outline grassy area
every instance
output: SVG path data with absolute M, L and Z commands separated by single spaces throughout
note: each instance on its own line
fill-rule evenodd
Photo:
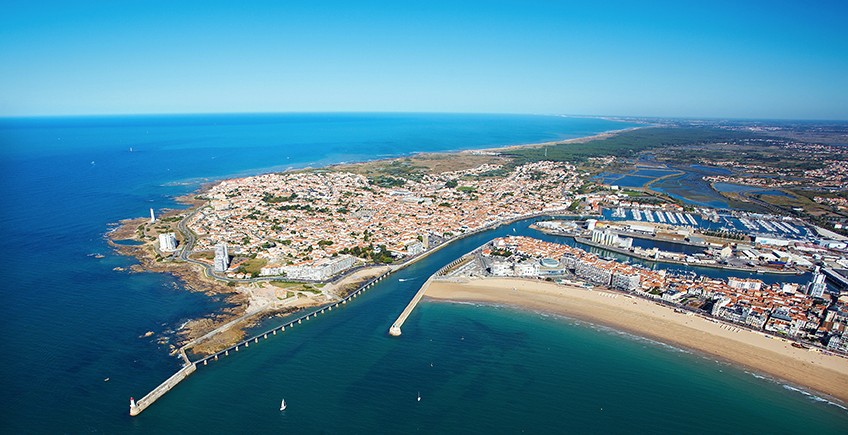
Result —
M 321 288 L 326 284 L 320 283 L 316 284 L 293 282 L 271 281 L 270 284 L 276 287 L 287 290 L 287 298 L 292 296 L 296 292 L 306 292 L 316 294 L 321 294 Z
M 463 153 L 457 154 L 425 154 L 407 158 L 377 161 L 351 165 L 340 165 L 334 169 L 349 171 L 364 175 L 369 178 L 375 178 L 381 176 L 397 177 L 417 181 L 421 179 L 423 175 L 431 173 L 438 173 L 462 170 L 474 168 L 484 164 L 502 164 L 506 163 L 505 159 L 495 156 L 476 155 Z
M 303 283 L 295 282 L 274 281 L 270 281 L 270 284 L 276 287 L 284 289 L 292 289 L 299 290 L 303 287 Z
M 243 262 L 239 267 L 243 273 L 254 275 L 258 275 L 262 267 L 264 267 L 267 263 L 267 259 L 257 258 L 249 259 Z
M 641 129 L 623 132 L 608 138 L 592 140 L 584 142 L 562 143 L 544 147 L 523 148 L 514 150 L 507 154 L 516 159 L 516 163 L 532 162 L 546 160 L 577 162 L 582 162 L 591 157 L 613 156 L 628 158 L 634 157 L 640 152 L 653 149 L 675 146 L 705 144 L 745 138 L 756 137 L 752 134 L 711 128 L 673 128 L 659 127 Z

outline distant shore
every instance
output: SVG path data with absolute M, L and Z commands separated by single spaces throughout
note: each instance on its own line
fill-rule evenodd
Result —
M 569 139 L 541 142 L 502 146 L 480 149 L 464 150 L 456 152 L 460 154 L 467 153 L 494 152 L 500 152 L 525 148 L 536 148 L 563 144 L 578 143 L 582 143 L 595 140 L 607 139 L 621 133 L 650 127 L 651 125 L 644 125 L 645 126 L 630 127 L 622 129 L 608 131 L 592 135 Z M 435 151 L 435 153 L 421 153 L 424 154 L 442 154 Z M 450 154 L 449 152 L 444 154 Z
M 461 282 L 433 281 L 424 296 L 433 300 L 461 302 L 465 301 L 504 305 L 525 309 L 552 313 L 605 325 L 659 341 L 703 352 L 794 384 L 805 387 L 840 401 L 848 404 L 848 359 L 814 350 L 794 348 L 789 341 L 766 336 L 761 333 L 730 327 L 716 321 L 695 315 L 676 312 L 671 308 L 646 300 L 610 291 L 564 286 L 542 281 L 510 278 L 484 278 Z

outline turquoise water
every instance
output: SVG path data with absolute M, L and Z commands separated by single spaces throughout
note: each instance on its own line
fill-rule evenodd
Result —
M 142 396 L 180 366 L 155 339 L 166 337 L 184 321 L 221 308 L 221 300 L 187 292 L 169 275 L 115 271 L 133 264 L 132 259 L 113 255 L 102 237 L 110 222 L 175 205 L 172 197 L 194 190 L 201 182 L 231 175 L 427 151 L 464 149 L 568 138 L 631 126 L 602 120 L 535 116 L 479 115 L 294 115 L 2 119 L 0 125 L 1 191 L 0 234 L 9 249 L 4 266 L 0 320 L 7 352 L 0 356 L 0 385 L 5 393 L 0 422 L 6 433 L 104 433 L 341 432 L 518 432 L 609 431 L 734 432 L 746 430 L 841 432 L 848 426 L 845 411 L 707 359 L 566 320 L 497 308 L 425 303 L 412 315 L 399 339 L 388 338 L 387 329 L 428 274 L 491 237 L 514 233 L 507 227 L 456 244 L 384 281 L 354 303 L 203 368 L 135 419 L 128 416 L 128 396 Z M 277 407 L 282 396 L 290 403 L 283 415 Z M 521 224 L 516 234 L 536 234 Z M 155 331 L 155 337 L 140 338 L 146 331 Z

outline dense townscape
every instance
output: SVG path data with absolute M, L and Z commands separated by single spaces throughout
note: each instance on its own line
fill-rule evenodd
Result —
M 825 291 L 825 276 L 816 270 L 811 281 L 803 285 L 788 283 L 767 285 L 759 279 L 742 278 L 714 279 L 693 274 L 675 274 L 622 263 L 611 259 L 605 259 L 579 248 L 519 236 L 496 239 L 481 250 L 477 269 L 479 273 L 495 276 L 514 276 L 528 278 L 541 278 L 563 282 L 584 282 L 638 294 L 645 297 L 661 300 L 692 311 L 711 315 L 718 319 L 788 337 L 824 344 L 828 349 L 846 352 L 848 348 L 848 306 Z
M 264 259 L 268 264 L 259 272 L 263 275 L 284 275 L 292 278 L 327 279 L 332 273 L 315 272 L 329 265 L 334 273 L 354 265 L 354 257 L 385 263 L 423 252 L 431 243 L 496 224 L 502 221 L 544 211 L 564 210 L 571 203 L 570 194 L 578 180 L 574 167 L 564 163 L 540 162 L 519 166 L 504 176 L 487 175 L 502 168 L 488 165 L 466 170 L 427 175 L 416 181 L 389 176 L 373 179 L 351 173 L 328 171 L 269 174 L 221 182 L 208 192 L 209 206 L 200 210 L 188 224 L 198 236 L 197 250 L 212 249 L 215 244 L 227 244 L 230 253 Z

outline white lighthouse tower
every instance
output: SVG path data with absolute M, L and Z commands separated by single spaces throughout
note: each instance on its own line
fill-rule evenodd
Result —
M 155 217 L 154 212 L 152 208 L 150 208 L 150 222 L 151 224 L 155 223 Z
M 130 400 L 130 416 L 134 416 L 138 415 L 141 411 L 137 405 L 137 404 L 133 397 L 131 397 Z

